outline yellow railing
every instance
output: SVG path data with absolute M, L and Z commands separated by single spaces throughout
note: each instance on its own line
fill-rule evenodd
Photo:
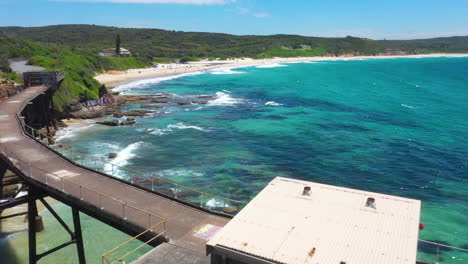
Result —
M 120 261 L 122 261 L 127 257 L 135 252 L 142 247 L 150 243 L 156 239 L 166 234 L 166 220 L 164 220 L 149 228 L 143 232 L 109 251 L 102 255 L 102 263 L 106 262 L 109 264 L 114 264 Z M 145 242 L 134 249 L 121 256 L 114 260 L 113 261 L 109 259 L 109 255 L 115 252 L 123 247 L 129 243 L 137 239 L 150 231 L 152 231 L 157 234 L 153 237 Z M 163 225 L 163 231 L 159 232 L 159 233 L 154 231 L 154 229 L 160 226 Z

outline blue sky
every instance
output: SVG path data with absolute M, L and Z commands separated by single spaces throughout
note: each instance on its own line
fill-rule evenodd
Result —
M 423 38 L 441 36 L 468 35 L 468 0 L 263 0 L 0 0 L 0 26 L 40 26 L 56 24 L 92 24 L 123 27 L 158 28 L 172 30 L 212 32 L 219 32 L 243 35 L 248 34 L 297 34 L 309 36 L 318 36 L 339 37 L 348 35 L 378 39 L 400 39 Z

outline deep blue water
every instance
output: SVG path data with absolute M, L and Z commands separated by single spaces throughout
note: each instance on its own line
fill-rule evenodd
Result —
M 97 126 L 91 126 L 66 135 L 61 141 L 80 151 L 105 158 L 109 152 L 119 152 L 117 163 L 211 193 L 248 201 L 276 176 L 289 177 L 419 199 L 423 201 L 421 221 L 427 228 L 420 232 L 420 238 L 438 241 L 459 247 L 468 245 L 468 135 L 468 58 L 423 58 L 410 59 L 358 60 L 286 64 L 282 67 L 225 69 L 175 78 L 144 80 L 118 87 L 127 94 L 170 93 L 183 95 L 196 94 L 218 94 L 218 98 L 206 105 L 170 106 L 151 117 L 137 118 L 137 126 L 112 128 Z M 447 258 L 448 262 L 461 263 L 465 260 Z M 139 109 L 139 104 L 124 106 L 129 109 Z M 123 178 L 129 177 L 122 170 L 116 173 Z

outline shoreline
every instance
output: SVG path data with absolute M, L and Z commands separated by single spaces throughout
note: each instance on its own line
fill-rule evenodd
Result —
M 108 71 L 107 73 L 97 74 L 94 78 L 101 83 L 113 88 L 117 86 L 135 81 L 157 77 L 168 77 L 181 74 L 200 72 L 205 72 L 221 68 L 238 68 L 261 65 L 280 63 L 289 63 L 311 61 L 309 62 L 322 61 L 340 61 L 355 60 L 378 59 L 416 58 L 431 58 L 448 57 L 452 58 L 461 57 L 468 57 L 468 53 L 452 54 L 439 53 L 439 54 L 404 55 L 361 56 L 322 57 L 299 57 L 281 58 L 255 59 L 247 58 L 222 61 L 209 61 L 205 60 L 198 62 L 191 62 L 187 64 L 159 64 L 159 68 L 153 68 L 131 69 L 124 71 Z

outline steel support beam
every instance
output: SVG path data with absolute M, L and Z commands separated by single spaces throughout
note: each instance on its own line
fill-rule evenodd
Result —
M 79 264 L 85 264 L 86 262 L 85 257 L 85 253 L 83 244 L 82 233 L 81 229 L 80 218 L 78 209 L 77 209 L 73 207 L 72 209 L 73 219 L 75 234 L 75 238 L 77 246 L 77 252 L 79 260 Z

